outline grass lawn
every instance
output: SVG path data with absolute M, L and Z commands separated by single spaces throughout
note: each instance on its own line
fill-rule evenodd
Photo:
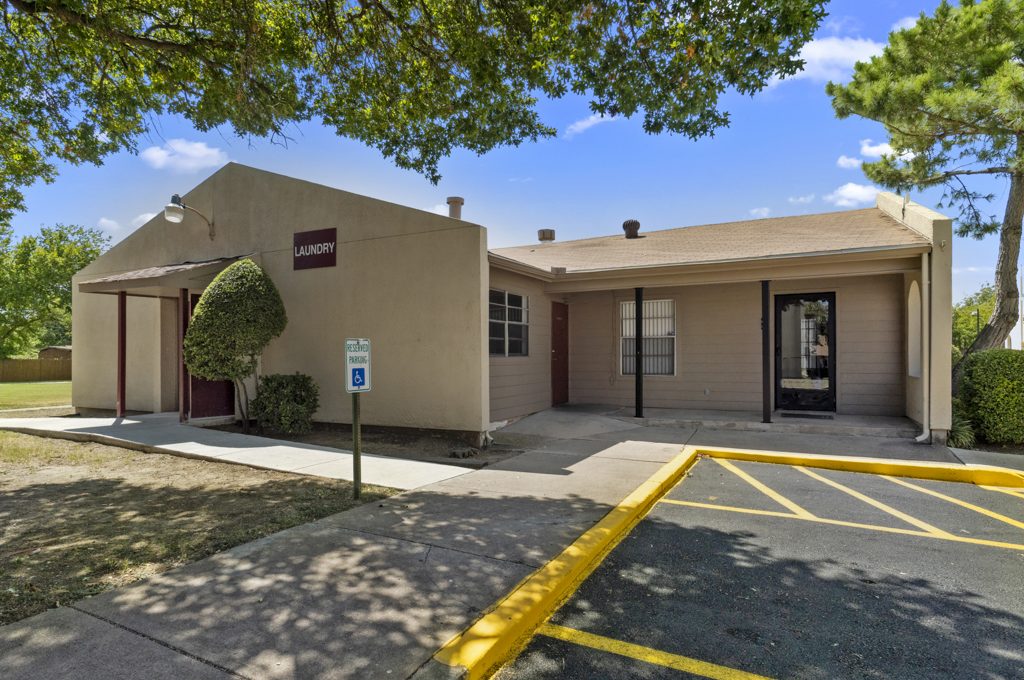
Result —
M 0 383 L 0 410 L 63 405 L 69 405 L 71 401 L 71 381 L 66 381 L 50 382 Z
M 157 454 L 146 454 L 119 448 L 0 432 L 0 625 L 119 586 L 281 530 L 393 494 L 393 489 L 364 485 L 361 501 L 353 501 L 351 483 Z

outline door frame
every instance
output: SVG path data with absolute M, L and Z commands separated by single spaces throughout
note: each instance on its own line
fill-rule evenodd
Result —
M 825 412 L 836 412 L 837 406 L 838 367 L 838 342 L 836 332 L 836 319 L 837 315 L 835 291 L 827 292 L 793 293 L 780 293 L 774 295 L 773 312 L 775 353 L 774 370 L 774 386 L 775 408 L 780 410 L 784 409 L 782 402 L 781 332 L 781 315 L 782 307 L 786 302 L 804 299 L 819 299 L 827 301 L 829 311 L 827 323 L 827 329 L 829 340 L 829 377 L 828 402 L 824 408 L 790 408 L 785 410 L 819 410 Z

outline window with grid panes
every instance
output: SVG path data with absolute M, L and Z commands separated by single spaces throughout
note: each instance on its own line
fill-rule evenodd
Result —
M 644 300 L 643 305 L 643 375 L 675 375 L 675 308 L 673 300 Z M 622 375 L 635 375 L 636 371 L 635 351 L 636 345 L 635 329 L 636 313 L 635 301 L 621 302 L 620 309 L 620 366 Z
M 489 295 L 489 350 L 491 355 L 502 356 L 528 356 L 528 297 L 505 291 L 491 289 Z

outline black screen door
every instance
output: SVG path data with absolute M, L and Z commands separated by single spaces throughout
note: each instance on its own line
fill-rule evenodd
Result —
M 775 297 L 775 346 L 776 408 L 787 410 L 835 411 L 836 403 L 835 293 L 781 294 Z

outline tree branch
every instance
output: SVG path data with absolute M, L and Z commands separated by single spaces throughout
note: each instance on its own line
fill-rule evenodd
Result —
M 195 47 L 201 44 L 211 47 L 218 46 L 213 41 L 203 38 L 194 38 L 192 43 L 181 43 L 162 40 L 121 31 L 99 23 L 94 17 L 72 11 L 60 5 L 43 4 L 37 0 L 7 0 L 14 8 L 29 16 L 36 16 L 42 13 L 50 14 L 69 24 L 95 31 L 99 34 L 122 44 L 142 47 L 200 58 L 209 65 L 220 67 L 222 66 L 196 53 Z

